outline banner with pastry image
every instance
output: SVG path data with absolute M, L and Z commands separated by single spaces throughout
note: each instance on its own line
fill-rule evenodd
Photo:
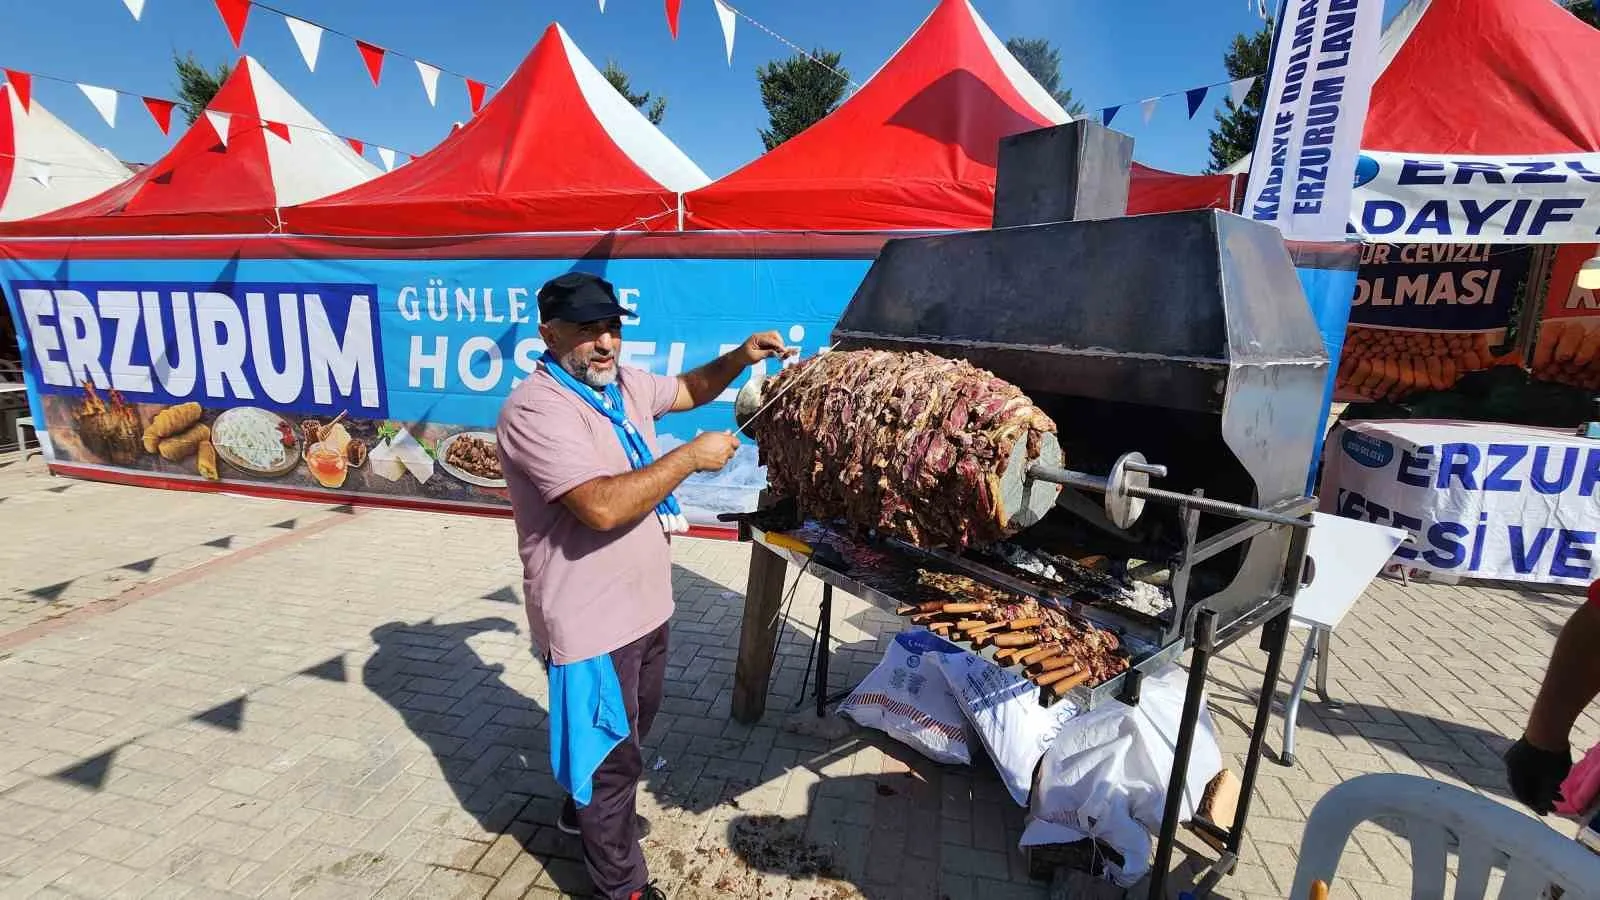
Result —
M 1335 399 L 1342 402 L 1400 400 L 1419 392 L 1447 390 L 1465 375 L 1497 364 L 1495 349 L 1505 342 L 1514 302 L 1527 277 L 1531 260 L 1530 247 L 1481 244 L 1365 244 L 1337 377 Z
M 1533 378 L 1589 390 L 1600 388 L 1600 291 L 1578 287 L 1576 276 L 1583 263 L 1600 252 L 1600 244 L 1563 245 L 1557 250 L 1531 368 Z

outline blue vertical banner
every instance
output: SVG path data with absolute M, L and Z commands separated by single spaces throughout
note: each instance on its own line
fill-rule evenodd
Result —
M 1330 363 L 1318 431 L 1326 432 L 1345 335 L 1357 282 L 1361 245 L 1353 241 L 1335 242 L 1288 242 L 1287 247 L 1306 298 L 1321 334 Z M 1308 474 L 1307 493 L 1314 494 L 1322 453 L 1320 439 L 1313 454 Z
M 1378 73 L 1383 0 L 1287 0 L 1280 10 L 1264 100 L 1243 209 L 1246 217 L 1275 224 L 1289 240 L 1341 240 L 1346 233 L 1363 131 L 1372 87 Z

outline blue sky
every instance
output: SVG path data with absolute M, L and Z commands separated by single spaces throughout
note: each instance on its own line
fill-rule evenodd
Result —
M 550 22 L 559 20 L 597 66 L 614 57 L 640 88 L 666 94 L 669 105 L 663 128 L 711 177 L 722 175 L 760 154 L 757 130 L 766 121 L 753 72 L 760 63 L 790 54 L 790 49 L 741 19 L 731 68 L 711 0 L 684 0 L 679 40 L 670 39 L 660 0 L 609 0 L 603 15 L 596 0 L 273 0 L 272 6 L 495 85 L 507 77 Z M 1148 164 L 1177 171 L 1199 172 L 1207 160 L 1207 135 L 1217 95 L 1190 121 L 1182 95 L 1165 99 L 1147 126 L 1136 103 L 1143 98 L 1225 79 L 1221 55 L 1234 34 L 1260 27 L 1247 0 L 973 0 L 999 37 L 1047 37 L 1062 50 L 1064 83 L 1091 109 L 1129 102 L 1113 124 L 1136 138 L 1136 156 Z M 216 64 L 236 55 L 212 0 L 147 0 L 142 21 L 135 23 L 120 0 L 0 0 L 0 65 L 165 97 L 175 96 L 170 60 L 175 50 Z M 254 56 L 332 131 L 418 154 L 430 148 L 470 112 L 461 81 L 442 76 L 437 109 L 429 106 L 411 61 L 389 56 L 380 87 L 373 88 L 353 43 L 332 34 L 325 36 L 316 73 L 308 72 L 280 16 L 255 8 L 244 37 L 244 51 Z M 736 0 L 735 5 L 800 46 L 837 49 L 858 84 L 883 63 L 935 5 L 935 0 Z M 121 98 L 116 129 L 108 128 L 73 85 L 35 80 L 34 95 L 83 135 L 130 161 L 151 162 L 170 145 L 135 98 Z M 1386 20 L 1403 0 L 1385 0 Z

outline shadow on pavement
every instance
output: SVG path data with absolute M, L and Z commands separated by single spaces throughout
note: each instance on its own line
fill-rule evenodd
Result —
M 577 839 L 561 833 L 554 825 L 564 793 L 550 774 L 546 714 L 542 706 L 502 681 L 504 665 L 487 663 L 469 643 L 471 638 L 492 632 L 515 633 L 519 628 L 506 618 L 490 617 L 445 624 L 430 620 L 414 623 L 390 622 L 371 631 L 377 649 L 361 671 L 364 685 L 399 712 L 408 728 L 432 751 L 441 772 L 465 812 L 473 816 L 488 833 L 514 835 L 541 863 L 563 896 L 587 896 L 591 888 Z

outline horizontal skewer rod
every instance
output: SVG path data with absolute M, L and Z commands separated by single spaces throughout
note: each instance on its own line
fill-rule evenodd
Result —
M 1129 496 L 1194 508 L 1234 518 L 1254 520 L 1293 527 L 1311 527 L 1309 520 L 1295 518 L 1235 503 L 1124 483 L 1119 490 Z M 1030 476 L 1048 482 L 1106 493 L 1114 489 L 1108 479 L 1067 469 L 1036 464 L 1027 471 Z M 1162 466 L 1128 463 L 1127 468 L 1147 474 L 1164 474 L 1166 469 Z

